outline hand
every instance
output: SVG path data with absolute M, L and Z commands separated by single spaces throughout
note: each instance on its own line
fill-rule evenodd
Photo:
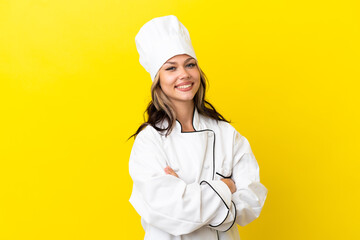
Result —
M 223 181 L 229 188 L 232 194 L 233 193 L 236 191 L 236 187 L 234 181 L 230 178 L 222 178 L 221 181 Z
M 164 170 L 166 174 L 175 176 L 175 177 L 179 178 L 179 177 L 171 167 L 167 166 Z

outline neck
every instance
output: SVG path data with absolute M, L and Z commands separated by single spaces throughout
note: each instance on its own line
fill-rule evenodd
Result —
M 185 102 L 175 103 L 173 104 L 175 109 L 174 109 L 176 114 L 176 118 L 181 124 L 183 129 L 181 130 L 186 131 L 194 131 L 194 129 L 192 123 L 193 116 L 194 110 L 194 102 L 192 101 L 188 101 L 190 102 Z

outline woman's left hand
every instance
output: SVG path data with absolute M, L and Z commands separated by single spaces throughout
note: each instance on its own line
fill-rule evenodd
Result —
M 236 192 L 236 186 L 234 181 L 230 178 L 224 178 L 220 179 L 222 181 L 228 186 L 231 192 L 232 193 Z
M 175 177 L 179 178 L 179 177 L 171 167 L 167 166 L 164 170 L 166 174 L 175 176 Z

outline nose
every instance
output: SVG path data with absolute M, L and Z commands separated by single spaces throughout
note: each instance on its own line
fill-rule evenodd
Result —
M 190 75 L 185 68 L 181 68 L 179 75 L 179 79 L 186 79 L 190 78 Z

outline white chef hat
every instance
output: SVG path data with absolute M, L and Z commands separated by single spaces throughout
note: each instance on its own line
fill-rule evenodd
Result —
M 196 59 L 197 60 L 194 50 L 192 46 L 190 36 L 188 31 L 182 23 L 173 14 L 168 16 L 158 17 L 149 21 L 142 26 L 135 38 L 136 47 L 140 57 L 139 59 L 140 63 L 151 76 L 153 82 L 158 71 L 166 61 L 176 55 L 183 54 L 187 54 Z

